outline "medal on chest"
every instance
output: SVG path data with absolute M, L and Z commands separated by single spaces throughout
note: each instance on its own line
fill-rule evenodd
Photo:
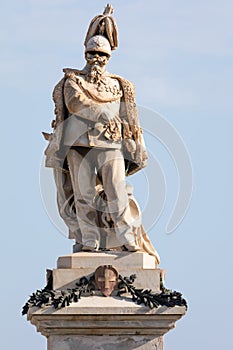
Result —
M 119 86 L 118 82 L 114 79 L 102 79 L 95 83 L 91 83 L 85 80 L 84 78 L 78 77 L 77 79 L 77 83 L 84 93 L 90 98 L 96 101 L 101 102 L 110 102 L 118 100 L 122 97 L 123 94 Z

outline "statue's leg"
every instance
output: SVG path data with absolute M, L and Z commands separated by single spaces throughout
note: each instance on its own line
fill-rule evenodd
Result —
M 57 202 L 59 213 L 62 218 L 69 229 L 69 239 L 75 239 L 76 243 L 81 243 L 82 241 L 76 214 L 73 208 L 73 190 L 71 181 L 70 174 L 59 169 L 54 169 L 54 177 L 57 189 Z
M 100 237 L 97 212 L 93 205 L 93 200 L 95 193 L 95 177 L 96 179 L 95 170 L 95 151 L 89 152 L 89 149 L 84 147 L 78 147 L 69 149 L 67 156 L 67 160 L 70 173 L 71 179 L 74 195 L 77 218 L 82 237 L 82 244 L 93 249 L 98 249 L 100 240 Z
M 124 159 L 121 151 L 117 149 L 106 149 L 104 150 L 99 150 L 97 158 L 99 176 L 101 177 L 104 189 L 107 199 L 107 205 L 108 211 L 114 223 L 114 230 L 118 238 L 122 245 L 126 245 L 130 244 L 135 245 L 135 236 L 132 230 L 131 223 L 128 219 L 129 207 L 129 203 L 125 180 L 125 170 Z

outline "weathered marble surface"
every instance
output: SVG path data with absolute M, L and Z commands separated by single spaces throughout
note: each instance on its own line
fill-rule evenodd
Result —
M 108 297 L 94 296 L 92 297 L 83 298 L 77 303 L 73 303 L 68 307 L 59 310 L 49 307 L 43 309 L 31 308 L 28 314 L 28 319 L 36 326 L 37 330 L 47 337 L 48 341 L 48 350 L 74 350 L 78 349 L 83 350 L 107 350 L 114 349 L 129 350 L 133 349 L 148 350 L 152 349 L 163 350 L 163 335 L 175 327 L 175 322 L 183 316 L 186 312 L 185 307 L 177 307 L 170 308 L 164 307 L 160 307 L 156 309 L 150 309 L 142 305 L 136 305 L 130 298 Z
M 153 350 L 151 349 L 159 350 L 163 350 L 163 338 L 161 337 L 154 338 L 150 336 L 96 336 L 92 337 L 82 336 L 75 336 L 71 337 L 67 336 L 50 336 L 48 343 L 48 350 L 77 350 L 75 349 L 82 350 L 131 350 L 135 349 L 140 350 Z
M 85 40 L 85 56 L 86 64 L 83 69 L 63 68 L 64 75 L 56 85 L 53 91 L 53 100 L 55 104 L 55 118 L 52 122 L 53 133 L 42 133 L 49 143 L 45 151 L 45 165 L 54 169 L 54 178 L 57 190 L 57 202 L 60 215 L 69 229 L 69 238 L 75 239 L 77 246 L 82 245 L 82 251 L 97 251 L 101 248 L 119 250 L 126 250 L 132 252 L 141 250 L 154 256 L 160 262 L 159 256 L 142 225 L 142 217 L 140 208 L 126 182 L 126 177 L 136 173 L 146 166 L 148 157 L 141 127 L 139 121 L 135 97 L 134 85 L 126 79 L 116 74 L 110 73 L 105 69 L 113 51 L 118 45 L 118 32 L 115 20 L 111 15 L 114 8 L 108 4 L 102 14 L 94 17 L 91 21 Z
M 135 253 L 108 251 L 106 252 L 83 252 L 75 253 L 64 256 L 58 258 L 57 265 L 57 269 L 53 269 L 53 289 L 75 288 L 75 284 L 77 280 L 84 276 L 88 277 L 95 271 L 98 266 L 105 265 L 113 265 L 123 277 L 128 277 L 135 273 L 137 277 L 134 284 L 135 288 L 150 289 L 158 292 L 160 289 L 160 280 L 161 270 L 157 268 L 156 258 L 144 252 L 135 252 Z
M 97 266 L 105 264 L 106 265 L 112 265 L 119 270 L 123 266 L 132 269 L 153 269 L 157 268 L 155 257 L 143 252 L 134 252 L 136 253 L 109 251 L 103 252 L 80 252 L 66 255 L 58 258 L 57 267 L 60 268 L 80 268 L 78 269 L 86 268 L 96 268 Z
M 130 275 L 135 273 L 137 277 L 133 285 L 137 288 L 147 289 L 151 289 L 156 292 L 160 292 L 160 276 L 161 270 L 157 269 L 144 269 L 146 270 L 138 269 L 132 270 L 129 265 L 129 268 L 125 267 L 117 271 L 124 277 L 129 277 Z M 92 267 L 87 269 L 53 269 L 53 289 L 58 289 L 75 288 L 77 280 L 84 276 L 88 277 L 93 274 L 94 271 Z
M 76 303 L 71 303 L 70 306 L 59 309 L 51 307 L 38 308 L 34 307 L 29 309 L 28 318 L 48 340 L 48 350 L 113 350 L 129 350 L 133 349 L 146 350 L 154 349 L 163 350 L 163 335 L 175 326 L 175 322 L 185 314 L 186 308 L 177 306 L 170 308 L 162 307 L 151 309 L 143 305 L 139 305 L 132 301 L 131 296 L 119 297 L 115 295 L 104 297 L 97 290 L 97 295 L 82 298 Z M 135 272 L 138 276 L 138 287 L 159 291 L 160 276 L 164 272 L 155 268 L 155 258 L 145 253 L 139 252 L 134 253 L 116 252 L 99 252 L 91 253 L 80 252 L 58 258 L 58 268 L 53 270 L 53 287 L 63 287 L 67 285 L 74 285 L 78 278 L 92 274 L 98 266 L 105 264 L 115 266 L 120 274 L 128 276 Z

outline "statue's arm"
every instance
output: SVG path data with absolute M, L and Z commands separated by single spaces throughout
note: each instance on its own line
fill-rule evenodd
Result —
M 64 100 L 67 108 L 70 113 L 78 116 L 84 119 L 88 120 L 92 122 L 97 122 L 98 118 L 99 118 L 98 113 L 93 113 L 96 109 L 96 105 L 91 99 L 87 98 L 81 90 L 76 82 L 71 78 L 67 78 L 64 87 Z

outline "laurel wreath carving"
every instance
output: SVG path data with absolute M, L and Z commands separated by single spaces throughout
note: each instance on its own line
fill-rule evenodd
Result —
M 148 307 L 152 309 L 153 308 L 157 308 L 160 306 L 172 307 L 177 306 L 185 306 L 187 310 L 187 303 L 180 292 L 172 291 L 165 288 L 161 279 L 161 286 L 160 284 L 161 291 L 160 293 L 147 289 L 138 289 L 133 286 L 133 284 L 136 278 L 136 275 L 131 275 L 129 278 L 125 277 L 119 276 L 120 281 L 119 286 L 119 290 L 118 295 L 120 296 L 126 293 L 130 293 L 134 302 L 138 304 L 143 304 Z
M 40 308 L 52 306 L 56 309 L 59 309 L 68 306 L 73 302 L 77 303 L 82 296 L 93 296 L 95 293 L 94 274 L 89 277 L 82 277 L 76 284 L 76 288 L 70 289 L 68 288 L 64 290 L 55 290 L 51 289 L 51 280 L 49 280 L 46 287 L 33 293 L 23 307 L 22 311 L 22 315 L 26 315 L 31 307 L 36 307 Z M 119 275 L 118 291 L 117 295 L 121 297 L 130 294 L 133 301 L 139 305 L 142 304 L 150 308 L 157 308 L 160 306 L 172 307 L 177 306 L 184 306 L 187 310 L 187 303 L 180 292 L 168 290 L 164 286 L 161 279 L 161 292 L 156 292 L 146 289 L 137 289 L 133 284 L 136 278 L 136 274 L 129 277 L 123 277 Z

